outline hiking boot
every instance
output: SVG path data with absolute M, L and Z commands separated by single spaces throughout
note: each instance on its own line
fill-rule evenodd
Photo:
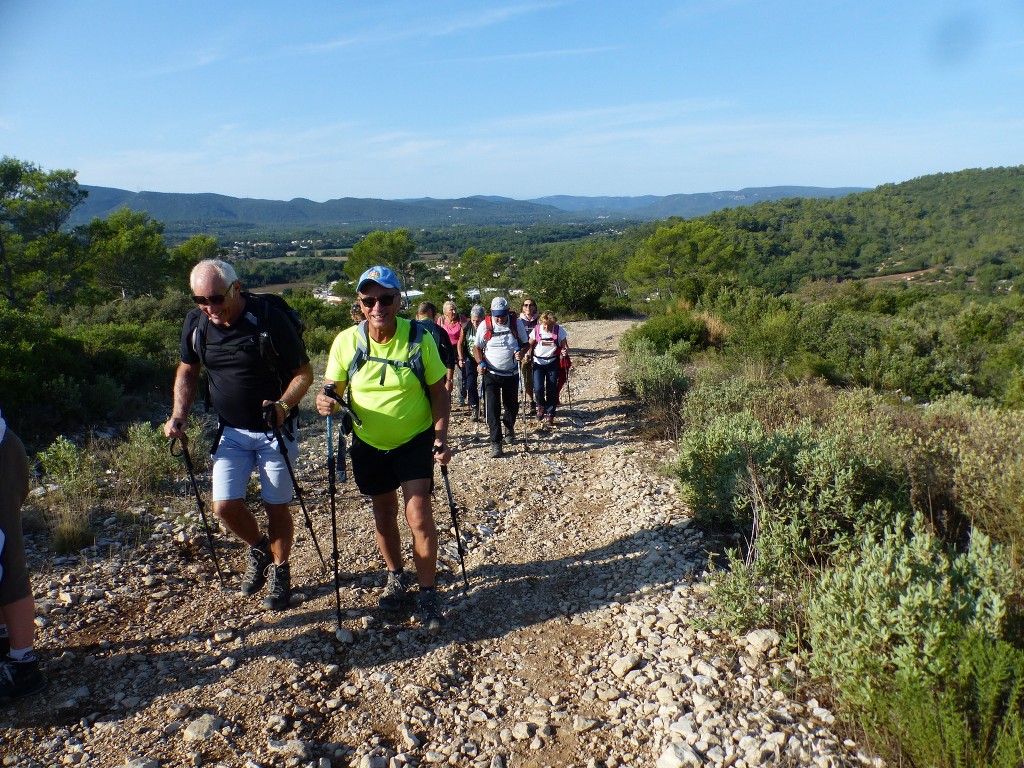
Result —
M 536 417 L 539 421 L 543 419 L 545 414 L 544 412 L 544 408 L 542 407 L 538 407 L 536 411 Z
M 502 447 L 500 443 L 491 443 L 490 458 L 497 458 L 503 455 Z
M 509 444 L 515 444 L 516 440 L 515 432 L 512 430 L 506 432 L 505 438 L 505 442 Z
M 21 661 L 16 661 L 6 655 L 0 662 L 0 702 L 8 702 L 40 692 L 46 687 L 47 682 L 40 669 L 38 659 L 32 654 L 28 659 Z
M 548 414 L 547 417 L 547 424 L 549 427 L 553 426 L 554 422 L 554 415 L 552 414 Z
M 473 410 L 470 417 L 472 422 L 479 422 L 480 418 L 479 413 L 477 409 L 473 409 Z
M 380 609 L 386 611 L 397 611 L 409 600 L 408 590 L 409 586 L 408 576 L 403 571 L 397 574 L 388 571 L 387 581 L 377 605 Z
M 290 584 L 290 567 L 288 563 L 272 564 L 267 567 L 265 574 L 269 577 L 269 585 L 268 594 L 264 600 L 263 604 L 266 609 L 281 610 L 288 608 L 291 601 L 292 592 Z
M 417 600 L 419 617 L 422 624 L 430 633 L 437 633 L 441 628 L 442 622 L 442 618 L 439 606 L 439 599 L 435 588 L 424 589 L 420 588 Z
M 267 578 L 266 570 L 273 562 L 273 558 L 269 550 L 269 543 L 265 539 L 259 545 L 249 548 L 247 558 L 247 568 L 241 582 L 240 593 L 246 596 L 251 596 L 260 590 L 266 582 Z

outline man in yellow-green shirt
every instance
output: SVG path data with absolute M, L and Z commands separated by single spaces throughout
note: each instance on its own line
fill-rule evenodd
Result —
M 408 601 L 411 582 L 404 571 L 398 516 L 399 507 L 397 489 L 401 486 L 405 503 L 405 516 L 412 533 L 414 564 L 419 585 L 418 612 L 423 625 L 433 633 L 441 628 L 441 612 L 435 586 L 438 539 L 431 504 L 434 461 L 446 465 L 451 457 L 447 441 L 450 400 L 445 384 L 446 370 L 430 333 L 417 334 L 422 362 L 422 380 L 410 362 L 411 321 L 398 317 L 400 286 L 396 275 L 388 267 L 374 266 L 363 273 L 357 285 L 357 297 L 366 320 L 339 333 L 332 346 L 325 373 L 325 384 L 337 383 L 339 392 L 349 386 L 350 406 L 361 424 L 355 424 L 350 452 L 355 482 L 361 493 L 371 496 L 378 545 L 389 573 L 379 604 L 386 611 L 398 610 Z M 315 400 L 321 416 L 333 413 L 338 404 L 321 391 Z M 366 359 L 348 382 L 350 365 L 358 354 L 363 333 Z

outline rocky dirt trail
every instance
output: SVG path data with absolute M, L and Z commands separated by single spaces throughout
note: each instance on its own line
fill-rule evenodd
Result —
M 775 633 L 763 630 L 738 639 L 700 629 L 710 610 L 704 579 L 709 546 L 659 468 L 674 458 L 672 444 L 644 440 L 637 431 L 643 415 L 619 396 L 615 379 L 617 342 L 629 321 L 567 323 L 573 357 L 570 398 L 551 432 L 530 431 L 500 459 L 489 459 L 487 441 L 463 409 L 453 419 L 452 439 L 458 451 L 449 470 L 465 543 L 469 590 L 464 595 L 443 484 L 435 492 L 435 515 L 442 530 L 442 573 L 446 618 L 443 632 L 430 636 L 408 615 L 384 615 L 375 608 L 382 575 L 367 504 L 349 482 L 337 494 L 343 627 L 337 625 L 334 592 L 296 509 L 297 545 L 292 559 L 293 587 L 302 595 L 290 611 L 275 613 L 234 592 L 244 559 L 242 546 L 218 536 L 231 590 L 220 589 L 186 485 L 165 507 L 141 510 L 136 521 L 101 520 L 96 545 L 74 557 L 53 558 L 42 535 L 29 536 L 40 627 L 38 643 L 51 684 L 43 695 L 0 709 L 0 763 L 5 766 L 285 766 L 385 768 L 434 764 L 486 768 L 521 766 L 848 766 L 875 763 L 834 733 L 834 716 L 791 684 L 801 671 L 796 660 L 780 657 Z M 330 562 L 331 534 L 323 421 L 307 417 L 298 469 L 318 540 Z M 200 488 L 208 499 L 209 476 L 200 475 Z

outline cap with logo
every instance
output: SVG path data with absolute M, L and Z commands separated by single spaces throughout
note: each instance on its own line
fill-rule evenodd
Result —
M 400 290 L 401 286 L 396 275 L 391 269 L 384 266 L 373 266 L 368 269 L 361 275 L 357 284 L 357 291 L 362 291 L 366 283 L 372 282 L 386 288 Z

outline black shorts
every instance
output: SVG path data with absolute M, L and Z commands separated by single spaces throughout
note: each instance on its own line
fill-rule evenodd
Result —
M 432 426 L 397 448 L 385 451 L 366 444 L 355 437 L 350 448 L 354 480 L 359 491 L 364 495 L 375 496 L 396 490 L 405 481 L 431 479 L 430 491 L 433 491 L 434 461 L 433 450 L 434 432 Z

